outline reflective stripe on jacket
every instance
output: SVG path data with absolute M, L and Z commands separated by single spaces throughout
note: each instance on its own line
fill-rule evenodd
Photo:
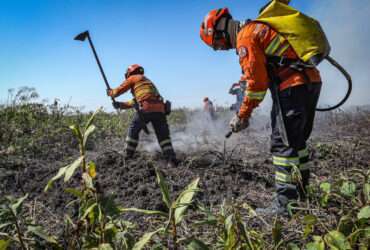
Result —
M 292 48 L 286 40 L 274 30 L 266 24 L 252 21 L 244 26 L 238 34 L 236 48 L 239 55 L 239 61 L 245 76 L 248 82 L 246 93 L 238 115 L 242 118 L 249 118 L 254 108 L 263 100 L 270 83 L 269 75 L 267 69 L 267 56 L 282 56 L 291 59 L 298 59 L 298 57 Z M 304 75 L 300 72 L 290 72 L 286 74 L 287 67 L 280 67 L 275 74 L 281 79 L 280 90 L 310 82 L 315 83 L 321 82 L 319 71 L 315 68 L 305 69 Z
M 130 90 L 132 94 L 138 103 L 141 109 L 145 112 L 164 112 L 164 106 L 162 98 L 154 84 L 149 79 L 142 75 L 132 75 L 123 82 L 120 86 L 113 90 L 113 97 L 121 95 Z M 125 104 L 133 106 L 135 102 L 131 101 Z

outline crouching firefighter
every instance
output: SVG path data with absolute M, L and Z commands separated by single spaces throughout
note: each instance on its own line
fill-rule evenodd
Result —
M 272 131 L 271 138 L 271 149 L 275 171 L 276 199 L 272 206 L 272 213 L 285 213 L 288 203 L 305 197 L 306 187 L 309 183 L 309 154 L 306 147 L 306 142 L 310 136 L 312 130 L 316 108 L 321 88 L 321 79 L 320 74 L 313 63 L 308 62 L 299 57 L 289 41 L 266 21 L 262 22 L 258 20 L 242 22 L 233 20 L 227 8 L 210 11 L 201 26 L 200 35 L 204 42 L 215 50 L 223 50 L 236 49 L 241 67 L 248 82 L 244 100 L 236 116 L 231 120 L 230 125 L 233 132 L 238 132 L 248 127 L 252 112 L 263 100 L 267 90 L 271 90 L 273 101 L 271 116 Z M 296 17 L 294 9 L 287 5 L 288 1 L 272 1 L 262 9 L 260 15 L 268 16 L 264 11 L 271 11 L 272 7 L 282 8 L 289 17 Z M 276 18 L 276 22 L 285 20 L 291 24 L 294 20 Z M 319 46 L 322 50 L 323 56 L 325 56 L 325 49 Z M 293 177 L 296 172 L 300 173 L 297 177 Z M 329 49 L 326 43 L 321 45 Z
M 169 164 L 173 165 L 177 165 L 176 155 L 175 154 L 170 137 L 170 132 L 166 117 L 170 112 L 170 102 L 163 103 L 163 100 L 156 87 L 149 79 L 144 76 L 144 68 L 139 65 L 135 64 L 128 67 L 125 76 L 125 80 L 119 87 L 107 91 L 108 96 L 116 97 L 130 90 L 134 98 L 133 100 L 126 102 L 113 102 L 114 108 L 125 109 L 135 108 L 137 112 L 132 120 L 128 130 L 128 134 L 126 140 L 126 159 L 132 158 L 138 145 L 140 132 L 143 130 L 147 133 L 149 133 L 146 126 L 147 123 L 152 123 L 158 141 L 163 153 Z

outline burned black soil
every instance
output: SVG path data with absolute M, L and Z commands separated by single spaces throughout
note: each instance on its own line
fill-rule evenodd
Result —
M 123 150 L 124 145 L 123 137 L 113 137 L 97 138 L 88 153 L 89 159 L 95 161 L 97 166 L 98 180 L 101 190 L 106 194 L 112 194 L 119 205 L 123 207 L 133 207 L 145 209 L 165 210 L 156 180 L 155 168 L 161 170 L 169 184 L 171 194 L 173 198 L 196 177 L 200 177 L 200 186 L 201 191 L 196 197 L 196 201 L 210 207 L 217 207 L 225 200 L 243 201 L 255 208 L 268 207 L 273 198 L 274 185 L 273 172 L 269 151 L 269 130 L 268 125 L 262 128 L 252 127 L 250 131 L 239 135 L 233 135 L 232 139 L 225 142 L 221 139 L 215 144 L 197 142 L 200 146 L 186 150 L 177 148 L 178 157 L 181 162 L 178 167 L 169 167 L 155 148 L 149 152 L 141 148 L 137 154 L 134 160 L 125 161 Z M 62 157 L 57 157 L 52 153 L 40 159 L 37 155 L 18 155 L 4 154 L 0 155 L 0 195 L 11 195 L 18 196 L 28 193 L 27 207 L 35 220 L 48 227 L 51 231 L 60 232 L 58 225 L 63 219 L 64 213 L 74 207 L 65 207 L 73 198 L 62 190 L 67 186 L 77 186 L 79 179 L 78 173 L 70 183 L 64 184 L 59 180 L 47 194 L 43 190 L 48 180 L 56 173 L 58 169 L 73 161 L 78 155 L 78 151 L 65 148 L 58 146 L 57 152 L 65 152 Z M 333 113 L 329 115 L 319 117 L 310 144 L 311 159 L 313 159 L 312 182 L 331 178 L 336 174 L 352 168 L 363 169 L 368 169 L 370 164 L 370 117 L 368 111 L 358 113 Z M 143 233 L 148 228 L 144 225 L 145 221 L 141 215 L 135 214 L 125 214 L 126 218 L 139 224 L 137 231 Z M 143 138 L 144 141 L 151 138 Z

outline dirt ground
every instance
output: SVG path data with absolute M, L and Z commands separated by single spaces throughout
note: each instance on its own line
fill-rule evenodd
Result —
M 217 131 L 218 136 L 216 141 L 208 134 L 199 135 L 191 148 L 186 149 L 181 143 L 174 142 L 181 164 L 175 168 L 169 168 L 165 163 L 156 147 L 148 152 L 145 147 L 141 147 L 135 160 L 125 161 L 123 156 L 124 138 L 101 138 L 93 143 L 88 153 L 89 159 L 95 161 L 97 166 L 98 180 L 104 193 L 112 193 L 120 206 L 161 210 L 165 209 L 162 202 L 160 191 L 156 182 L 155 167 L 162 170 L 169 184 L 171 192 L 174 198 L 194 177 L 200 177 L 200 186 L 201 192 L 197 195 L 196 200 L 208 206 L 216 206 L 221 204 L 223 200 L 245 201 L 255 208 L 262 208 L 268 206 L 273 198 L 274 185 L 271 157 L 269 153 L 269 130 L 268 119 L 265 117 L 253 123 L 251 129 L 241 134 L 235 135 L 228 141 L 223 140 L 224 131 Z M 31 156 L 4 155 L 0 156 L 0 195 L 20 195 L 28 193 L 29 197 L 27 205 L 36 220 L 57 231 L 56 227 L 63 219 L 63 214 L 67 211 L 66 205 L 72 198 L 63 192 L 64 185 L 59 180 L 48 193 L 44 193 L 43 189 L 48 181 L 56 172 L 59 168 L 73 161 L 78 154 L 77 150 L 66 149 L 63 153 L 59 152 L 51 153 L 45 157 Z M 333 174 L 351 168 L 368 169 L 370 164 L 370 112 L 361 111 L 349 113 L 340 112 L 325 114 L 319 114 L 310 145 L 311 158 L 313 158 L 312 181 L 332 178 Z M 129 214 L 127 219 L 143 222 L 141 216 L 136 214 Z M 173 137 L 178 139 L 176 133 L 181 133 L 185 129 L 174 127 L 173 132 Z M 77 185 L 78 175 L 73 180 L 72 186 Z M 150 141 L 154 138 L 148 137 L 141 141 Z

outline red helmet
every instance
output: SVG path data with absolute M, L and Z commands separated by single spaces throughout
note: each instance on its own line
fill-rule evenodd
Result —
M 130 65 L 127 69 L 125 74 L 126 80 L 129 76 L 139 74 L 144 74 L 144 68 L 141 66 L 137 64 L 132 64 L 134 65 Z
M 222 8 L 220 9 L 216 9 L 209 12 L 205 18 L 201 25 L 200 32 L 200 36 L 201 38 L 206 44 L 215 49 L 224 48 L 225 46 L 228 42 L 225 35 L 225 31 L 220 31 L 216 30 L 216 27 L 218 23 L 222 17 L 227 17 L 231 18 L 228 8 Z

